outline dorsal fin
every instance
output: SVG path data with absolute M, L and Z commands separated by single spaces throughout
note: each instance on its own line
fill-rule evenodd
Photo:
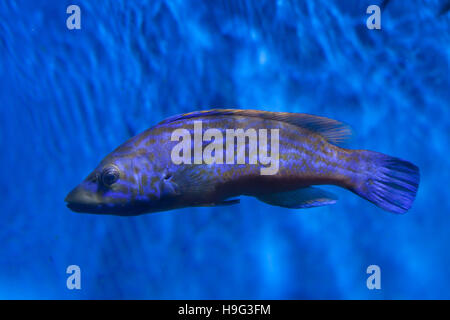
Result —
M 201 117 L 230 115 L 233 116 L 256 117 L 272 120 L 281 121 L 309 130 L 322 136 L 329 142 L 335 144 L 339 144 L 345 141 L 351 134 L 349 126 L 333 119 L 302 113 L 275 112 L 256 110 L 230 109 L 211 109 L 213 110 L 197 111 L 174 116 L 166 119 L 159 123 L 158 125 L 165 124 L 179 120 Z

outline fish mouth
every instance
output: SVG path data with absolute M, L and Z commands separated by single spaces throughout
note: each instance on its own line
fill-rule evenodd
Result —
M 74 203 L 69 202 L 65 205 L 71 210 L 78 213 L 101 213 L 101 209 L 99 208 L 94 207 L 90 205 Z
M 69 202 L 66 201 L 66 205 L 71 211 L 82 214 L 112 215 L 117 216 L 135 216 L 151 212 L 144 207 L 129 207 L 124 205 L 112 206 L 101 204 L 94 205 L 90 204 L 79 203 Z
M 123 208 L 119 207 L 114 207 L 102 204 L 91 203 L 87 203 L 68 201 L 66 196 L 66 200 L 65 198 L 67 208 L 74 212 L 84 214 L 93 214 L 108 215 L 106 214 L 115 215 L 127 215 L 122 212 Z
M 64 201 L 66 202 L 66 206 L 70 209 L 75 212 L 82 213 L 102 213 L 104 210 L 103 206 L 92 194 L 88 192 L 82 187 L 78 186 L 69 193 L 66 197 Z
M 133 216 L 142 214 L 148 212 L 148 207 L 144 204 L 138 204 L 131 205 L 128 203 L 105 203 L 100 201 L 95 194 L 93 194 L 82 187 L 78 186 L 67 195 L 65 199 L 66 205 L 69 209 L 75 212 L 85 214 L 113 215 L 120 216 Z

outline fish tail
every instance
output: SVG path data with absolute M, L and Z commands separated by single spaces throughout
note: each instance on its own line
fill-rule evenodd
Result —
M 419 168 L 410 162 L 376 152 L 363 150 L 365 151 L 358 151 L 363 153 L 363 158 L 365 163 L 363 173 L 358 181 L 352 191 L 383 209 L 393 213 L 406 213 L 411 207 L 416 195 L 418 189 L 420 177 Z

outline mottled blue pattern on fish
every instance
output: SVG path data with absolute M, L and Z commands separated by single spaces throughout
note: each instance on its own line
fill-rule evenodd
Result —
M 336 196 L 313 185 L 335 185 L 348 189 L 384 209 L 396 213 L 404 213 L 410 208 L 417 192 L 419 177 L 418 168 L 409 162 L 375 152 L 364 150 L 350 150 L 337 146 L 351 133 L 346 126 L 335 120 L 304 114 L 272 112 L 253 110 L 218 109 L 186 114 L 170 118 L 132 138 L 105 157 L 96 169 L 65 198 L 72 210 L 80 212 L 122 215 L 127 216 L 191 206 L 207 206 L 236 204 L 240 195 L 254 196 L 269 204 L 291 208 L 306 208 L 332 204 L 336 202 Z M 170 141 L 175 129 L 187 129 L 194 138 L 194 124 L 201 120 L 203 134 L 208 128 L 220 129 L 225 140 L 226 129 L 268 129 L 268 153 L 270 154 L 270 129 L 279 129 L 279 171 L 273 175 L 261 175 L 261 164 L 249 164 L 247 144 L 245 164 L 237 164 L 236 153 L 234 164 L 194 164 L 194 144 L 191 151 L 191 164 L 174 164 L 170 154 L 178 141 Z M 203 141 L 204 147 L 212 141 Z M 223 151 L 225 160 L 225 145 Z

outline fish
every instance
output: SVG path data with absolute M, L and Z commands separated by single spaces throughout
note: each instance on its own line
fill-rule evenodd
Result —
M 348 125 L 334 119 L 302 113 L 279 112 L 239 109 L 214 109 L 187 113 L 170 117 L 126 141 L 105 157 L 91 173 L 64 198 L 68 208 L 79 213 L 105 214 L 121 216 L 132 216 L 191 207 L 229 206 L 239 204 L 241 196 L 251 196 L 269 205 L 294 209 L 301 209 L 332 205 L 337 202 L 337 196 L 321 186 L 328 185 L 337 186 L 348 190 L 388 212 L 402 214 L 410 209 L 417 193 L 420 177 L 419 168 L 410 162 L 374 151 L 346 149 L 345 143 L 352 133 Z M 259 143 L 256 149 L 252 144 Z

